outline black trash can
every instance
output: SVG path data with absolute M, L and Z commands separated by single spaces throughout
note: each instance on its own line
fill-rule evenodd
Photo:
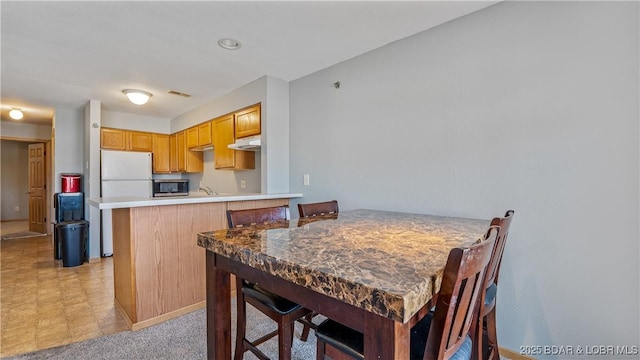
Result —
M 84 263 L 86 256 L 86 244 L 88 236 L 88 230 L 89 222 L 84 220 L 76 220 L 74 221 L 67 221 L 56 224 L 56 233 L 61 246 L 61 253 L 63 265 L 65 267 L 71 267 L 81 265 Z

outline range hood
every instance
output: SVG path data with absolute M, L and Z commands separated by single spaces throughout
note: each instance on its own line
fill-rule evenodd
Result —
M 236 150 L 253 151 L 259 151 L 261 146 L 261 135 L 256 135 L 258 136 L 254 136 L 237 139 L 235 143 L 228 145 L 228 148 Z

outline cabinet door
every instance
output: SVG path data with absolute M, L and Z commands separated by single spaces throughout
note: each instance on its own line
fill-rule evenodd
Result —
M 153 154 L 153 173 L 170 173 L 170 139 L 169 135 L 159 134 L 152 134 Z
M 147 132 L 129 131 L 129 137 L 128 150 L 135 151 L 139 151 L 152 152 L 152 134 Z
M 187 152 L 186 145 L 186 138 L 185 131 L 180 131 L 182 132 L 177 133 L 177 169 L 180 173 L 186 171 L 186 150 Z
M 261 122 L 260 118 L 261 114 L 261 110 L 260 103 L 249 108 L 239 111 L 235 113 L 235 138 L 240 138 L 249 136 L 258 135 L 261 133 Z
M 198 146 L 198 128 L 199 127 L 195 126 L 186 130 L 186 147 L 189 149 L 194 148 Z
M 214 137 L 214 160 L 216 169 L 227 168 L 233 167 L 235 162 L 235 151 L 226 147 L 234 142 L 234 119 L 233 115 L 229 115 L 215 120 L 213 129 Z
M 177 134 L 177 139 L 176 144 L 178 157 L 177 155 L 178 172 L 203 172 L 204 165 L 203 162 L 203 151 L 191 151 L 187 148 L 186 141 L 187 131 L 182 131 Z
M 214 160 L 216 169 L 222 169 L 243 170 L 255 168 L 255 153 L 251 151 L 237 151 L 228 148 L 228 145 L 234 143 L 234 119 L 233 115 L 228 115 L 215 120 L 214 121 L 213 135 L 214 139 Z
M 103 149 L 122 150 L 126 150 L 126 131 L 121 129 L 101 128 L 101 148 Z
M 211 146 L 213 144 L 212 137 L 212 122 L 210 121 L 206 121 L 208 122 L 203 123 L 198 126 L 198 145 L 201 147 L 207 146 Z
M 204 172 L 203 151 L 196 151 L 186 150 L 185 153 L 186 157 L 185 161 L 186 167 L 185 171 L 191 173 L 200 172 Z
M 177 141 L 177 134 L 173 134 L 169 136 L 170 160 L 170 172 L 177 172 L 178 170 L 178 162 Z

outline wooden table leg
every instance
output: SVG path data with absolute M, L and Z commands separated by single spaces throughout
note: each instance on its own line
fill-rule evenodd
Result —
M 231 308 L 230 285 L 230 274 L 215 267 L 215 254 L 207 249 L 206 254 L 206 296 L 207 318 L 207 358 L 211 360 L 221 360 L 231 359 Z
M 364 351 L 365 359 L 384 359 L 405 360 L 410 358 L 410 328 L 409 323 L 399 323 L 372 313 L 367 312 L 364 316 Z

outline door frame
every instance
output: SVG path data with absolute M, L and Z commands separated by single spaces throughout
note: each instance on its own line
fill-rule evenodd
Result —
M 47 236 L 53 233 L 52 215 L 53 213 L 52 206 L 53 206 L 52 199 L 52 189 L 54 189 L 52 174 L 53 164 L 52 143 L 52 139 L 23 138 L 4 136 L 0 136 L 0 140 L 4 140 L 17 141 L 31 143 L 45 143 L 45 178 L 46 184 L 45 195 L 46 219 L 46 225 L 45 227 Z

